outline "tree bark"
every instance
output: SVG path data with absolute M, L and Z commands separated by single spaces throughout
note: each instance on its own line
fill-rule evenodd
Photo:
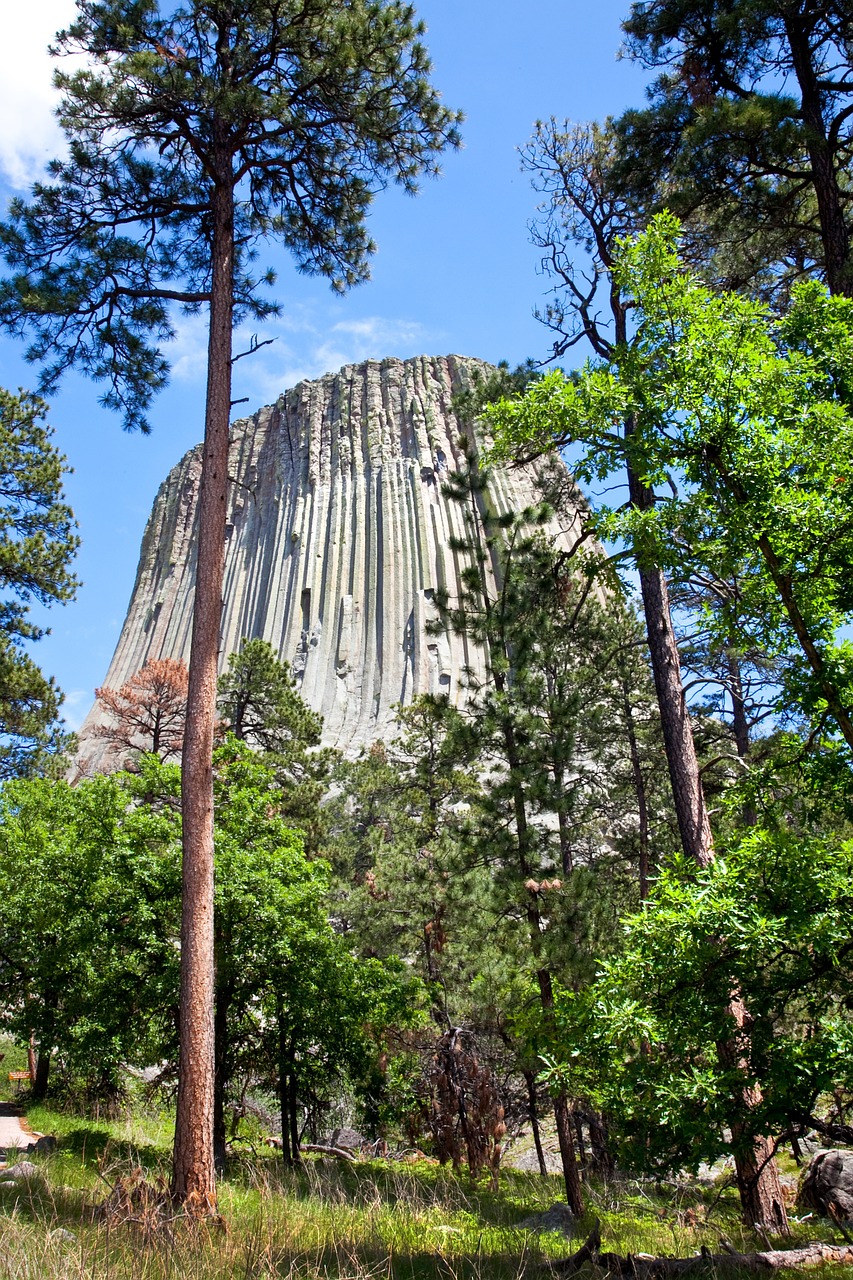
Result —
M 39 1051 L 37 1058 L 36 1067 L 32 1090 L 33 1101 L 44 1101 L 47 1095 L 49 1077 L 51 1062 L 51 1055 L 49 1051 Z
M 568 1206 L 576 1217 L 581 1217 L 585 1210 L 571 1128 L 568 1100 L 564 1089 L 560 1089 L 553 1101 L 556 1126 Z M 550 972 L 546 969 L 540 969 L 537 973 L 542 1008 L 546 1020 L 553 1020 L 554 999 Z
M 645 559 L 641 548 L 637 548 L 637 559 L 650 657 L 680 838 L 685 854 L 701 868 L 709 866 L 714 857 L 710 824 L 704 798 L 690 719 L 683 687 L 677 643 L 672 622 L 667 584 L 663 570 Z M 640 509 L 648 509 L 652 500 L 651 493 L 629 466 L 629 486 L 632 502 Z
M 615 1161 L 609 1145 L 609 1135 L 607 1126 L 603 1116 L 596 1112 L 592 1112 L 587 1116 L 591 1151 L 593 1162 L 593 1167 L 600 1176 L 611 1177 L 615 1171 Z
M 833 153 L 824 118 L 824 107 L 818 73 L 805 24 L 807 20 L 799 11 L 800 6 L 783 6 L 784 23 L 794 71 L 801 93 L 801 110 L 812 173 L 812 185 L 815 193 L 824 255 L 827 285 L 832 293 L 853 296 L 853 274 L 850 262 L 850 241 Z
M 546 1177 L 548 1172 L 542 1145 L 537 1113 L 537 1103 L 534 1072 L 524 1071 L 524 1077 L 527 1089 L 528 1101 L 528 1111 L 540 1175 Z
M 197 560 L 187 714 L 182 773 L 183 841 L 179 1081 L 171 1193 L 201 1215 L 216 1212 L 216 1197 L 213 1146 L 214 1043 L 213 1024 L 214 982 L 214 880 L 212 755 L 214 735 L 225 541 L 232 349 L 234 212 L 229 159 L 221 155 L 212 199 L 213 245 L 206 415 L 200 491 Z
M 574 1215 L 580 1218 L 584 1212 L 583 1198 L 571 1130 L 571 1119 L 567 1097 L 563 1089 L 554 1098 L 554 1112 L 564 1177 L 568 1205 Z
M 744 1142 L 744 1126 L 734 1121 L 732 1128 L 736 1176 L 745 1222 L 749 1225 L 760 1225 L 771 1231 L 782 1234 L 788 1234 L 787 1216 L 773 1146 L 765 1136 L 754 1136 Z M 718 1057 L 723 1064 L 748 1072 L 750 1017 L 742 1000 L 736 996 L 730 1000 L 728 1011 L 735 1020 L 736 1027 L 734 1035 L 730 1041 L 717 1046 Z M 742 1100 L 747 1111 L 758 1106 L 761 1101 L 761 1090 L 756 1086 L 748 1086 L 743 1089 Z

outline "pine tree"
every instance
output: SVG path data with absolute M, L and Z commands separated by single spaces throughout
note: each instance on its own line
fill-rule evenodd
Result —
M 469 856 L 491 868 L 494 919 L 514 922 L 512 948 L 530 973 L 537 992 L 543 1027 L 553 1025 L 555 977 L 568 984 L 592 979 L 592 938 L 608 896 L 586 864 L 586 842 L 601 843 L 607 756 L 618 752 L 619 708 L 611 666 L 621 647 L 623 619 L 609 608 L 599 582 L 537 535 L 537 525 L 548 512 L 540 508 L 496 518 L 491 511 L 488 475 L 469 446 L 465 467 L 449 476 L 444 491 L 463 508 L 466 533 L 453 547 L 466 562 L 459 599 L 436 593 L 441 621 L 483 648 L 487 673 L 482 683 L 468 672 L 469 693 L 465 711 L 473 754 L 489 781 L 475 801 L 468 829 Z M 568 1095 L 561 1088 L 553 1098 L 568 1204 L 578 1214 L 583 1208 Z
M 23 391 L 16 395 L 0 388 L 0 591 L 6 597 L 0 600 L 0 779 L 44 772 L 69 743 L 57 722 L 62 696 L 53 679 L 46 677 L 21 646 L 46 634 L 27 615 L 31 600 L 45 606 L 73 599 L 77 584 L 68 566 L 79 544 L 72 512 L 63 499 L 62 477 L 68 468 L 51 441 L 52 430 L 43 423 L 48 407 L 37 397 Z
M 274 769 L 281 789 L 282 814 L 293 826 L 301 831 L 309 854 L 317 854 L 321 844 L 325 825 L 320 808 L 337 755 L 332 749 L 320 747 L 323 718 L 309 708 L 298 692 L 288 663 L 278 659 L 270 643 L 257 638 L 244 641 L 239 652 L 230 655 L 227 667 L 218 682 L 218 706 L 222 717 L 221 726 L 263 755 L 268 766 Z
M 445 696 L 424 695 L 397 711 L 398 735 L 386 743 L 378 743 L 359 760 L 342 762 L 336 776 L 336 794 L 327 806 L 329 838 L 324 851 L 336 868 L 340 901 L 336 911 L 353 945 L 365 956 L 401 956 L 425 983 L 433 1022 L 443 1030 L 464 1020 L 470 1013 L 471 984 L 482 955 L 483 939 L 472 935 L 472 921 L 489 891 L 482 868 L 468 867 L 462 840 L 466 812 L 481 788 L 465 743 L 463 719 Z
M 132 753 L 119 762 L 119 768 L 133 768 L 135 760 L 141 753 L 150 753 L 162 760 L 181 757 L 187 711 L 188 671 L 184 661 L 170 659 L 150 659 L 117 690 L 104 685 L 95 690 L 98 708 L 109 717 L 107 723 L 96 726 L 93 734 L 109 743 L 110 754 L 122 751 Z
M 442 106 L 428 79 L 429 64 L 411 8 L 397 0 L 301 0 L 190 0 L 162 8 L 157 0 L 78 0 L 77 18 L 57 39 L 58 53 L 84 55 L 85 69 L 56 73 L 63 96 L 58 115 L 69 144 L 67 158 L 53 162 L 46 182 L 36 184 L 29 204 L 16 200 L 0 236 L 11 275 L 0 290 L 0 321 L 13 332 L 34 334 L 28 358 L 46 363 L 41 384 L 51 387 L 72 364 L 107 385 L 103 402 L 123 413 L 126 425 L 146 428 L 145 409 L 168 375 L 161 345 L 174 334 L 170 306 L 209 313 L 208 370 L 187 722 L 183 758 L 184 913 L 182 931 L 182 1047 L 172 1192 L 202 1214 L 215 1208 L 212 1150 L 213 850 L 212 758 L 227 496 L 233 326 L 246 316 L 263 318 L 276 310 L 259 292 L 275 275 L 255 272 L 254 261 L 262 243 L 278 238 L 291 250 L 301 271 L 326 275 L 339 290 L 365 279 L 372 246 L 364 222 L 374 192 L 392 180 L 413 192 L 419 175 L 435 173 L 437 153 L 458 141 L 456 116 Z
M 649 214 L 666 206 L 695 227 L 694 244 L 727 286 L 774 290 L 781 283 L 785 288 L 805 272 L 817 271 L 832 291 L 850 295 L 853 285 L 850 245 L 851 195 L 848 178 L 853 142 L 850 126 L 853 17 L 845 0 L 816 4 L 779 0 L 655 0 L 633 4 L 625 25 L 628 53 L 646 66 L 663 70 L 650 89 L 647 109 L 626 111 L 616 122 L 620 156 L 615 172 L 622 197 Z

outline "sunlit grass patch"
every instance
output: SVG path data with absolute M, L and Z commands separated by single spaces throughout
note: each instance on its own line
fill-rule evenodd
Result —
M 565 1198 L 561 1178 L 504 1170 L 497 1189 L 429 1163 L 410 1165 L 391 1160 L 349 1164 L 326 1158 L 309 1158 L 300 1169 L 287 1168 L 274 1152 L 234 1158 L 220 1186 L 221 1222 L 195 1226 L 168 1211 L 155 1225 L 97 1217 L 95 1211 L 119 1177 L 142 1177 L 160 1186 L 170 1173 L 171 1117 L 141 1114 L 105 1121 L 85 1121 L 34 1107 L 33 1124 L 58 1136 L 56 1152 L 34 1158 L 41 1175 L 28 1184 L 0 1191 L 0 1280 L 322 1280 L 529 1280 L 547 1274 L 547 1262 L 571 1255 L 599 1218 L 605 1251 L 691 1256 L 704 1245 L 717 1252 L 721 1235 L 744 1251 L 764 1247 L 758 1238 L 740 1224 L 736 1190 L 722 1179 L 714 1186 L 688 1182 L 659 1187 L 625 1177 L 586 1186 L 589 1211 L 570 1240 L 555 1232 L 523 1229 L 520 1222 Z M 818 1238 L 825 1224 L 794 1224 L 794 1241 Z

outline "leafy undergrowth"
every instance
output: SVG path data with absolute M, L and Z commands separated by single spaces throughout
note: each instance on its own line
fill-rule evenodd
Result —
M 350 1166 L 311 1160 L 300 1170 L 286 1170 L 274 1155 L 256 1154 L 235 1159 L 220 1189 L 221 1222 L 199 1228 L 181 1220 L 100 1221 L 93 1211 L 119 1177 L 141 1166 L 152 1185 L 168 1177 L 170 1125 L 161 1117 L 89 1122 L 35 1108 L 29 1113 L 33 1127 L 58 1135 L 57 1152 L 39 1160 L 40 1176 L 25 1187 L 0 1187 L 0 1278 L 11 1280 L 250 1280 L 256 1277 L 345 1280 L 517 1280 L 548 1274 L 547 1262 L 572 1253 L 581 1241 L 521 1229 L 518 1222 L 562 1199 L 560 1179 L 506 1170 L 496 1191 L 431 1165 L 378 1161 Z M 599 1216 L 606 1250 L 690 1255 L 705 1244 L 715 1251 L 723 1234 L 739 1249 L 762 1248 L 761 1242 L 739 1225 L 733 1190 L 678 1184 L 656 1190 L 634 1181 L 589 1186 L 590 1219 L 577 1225 L 581 1239 Z M 795 1239 L 836 1238 L 830 1225 L 795 1224 Z

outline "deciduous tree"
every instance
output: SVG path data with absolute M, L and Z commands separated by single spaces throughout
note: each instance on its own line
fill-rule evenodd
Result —
M 179 922 L 178 824 L 175 809 L 157 812 L 138 802 L 124 775 L 86 779 L 73 789 L 63 780 L 33 779 L 10 781 L 0 796 L 0 1019 L 22 1045 L 34 1034 L 40 1057 L 34 1088 L 42 1097 L 47 1089 L 51 1057 L 58 1053 L 69 1070 L 97 1081 L 101 1089 L 117 1089 L 121 1062 L 157 1060 L 177 1005 L 177 958 L 174 944 Z
M 789 817 L 777 812 L 775 827 L 752 832 L 700 874 L 681 861 L 661 874 L 650 906 L 640 915 L 627 918 L 625 952 L 605 964 L 599 983 L 590 993 L 594 1010 L 568 995 L 557 998 L 566 1038 L 590 1064 L 602 1052 L 595 1071 L 620 1122 L 629 1162 L 657 1173 L 716 1159 L 765 1132 L 805 1135 L 820 1109 L 819 1099 L 851 1090 L 850 1051 L 853 1033 L 849 1009 L 852 958 L 849 928 L 851 842 L 789 829 Z M 750 1012 L 748 1047 L 736 1061 L 719 1056 L 716 1046 L 741 1035 L 726 1009 L 730 991 L 738 990 Z

